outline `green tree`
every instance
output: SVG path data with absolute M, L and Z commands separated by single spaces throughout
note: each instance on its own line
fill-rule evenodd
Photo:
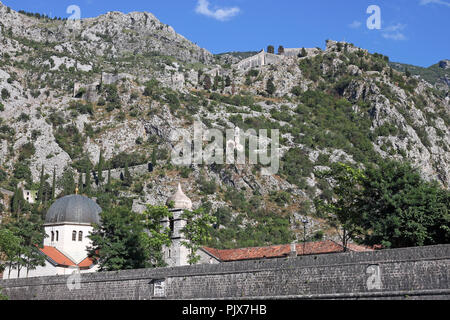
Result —
M 103 150 L 101 150 L 100 153 L 98 165 L 98 175 L 97 173 L 98 181 L 100 186 L 102 185 L 104 180 L 103 176 L 104 160 L 103 154 Z
M 54 200 L 55 198 L 56 182 L 56 168 L 54 168 L 53 173 L 52 185 L 51 192 L 51 200 Z
M 278 49 L 278 55 L 280 55 L 284 54 L 285 51 L 283 46 L 280 45 Z
M 80 171 L 78 179 L 78 185 L 77 183 L 78 189 L 79 194 L 83 194 L 84 190 L 83 175 L 82 171 L 81 173 Z
M 450 192 L 442 188 L 435 182 L 427 182 L 422 179 L 419 172 L 407 163 L 401 163 L 394 161 L 383 161 L 378 167 L 370 166 L 366 169 L 362 193 L 357 204 L 362 214 L 361 226 L 368 230 L 365 236 L 364 242 L 369 245 L 380 244 L 392 248 L 450 243 L 450 216 L 448 210 L 450 206 Z
M 216 91 L 218 90 L 219 86 L 220 77 L 216 74 L 216 76 L 214 78 L 213 90 Z
M 157 149 L 155 146 L 152 151 L 151 160 L 152 165 L 155 167 L 156 167 L 157 163 Z
M 1 95 L 2 99 L 6 101 L 8 98 L 9 100 L 10 95 L 9 91 L 5 88 L 4 87 L 1 91 Z
M 275 52 L 274 46 L 273 45 L 269 45 L 267 48 L 267 52 L 271 54 L 274 54 Z
M 85 177 L 85 182 L 84 193 L 88 196 L 90 196 L 91 192 L 91 168 L 89 163 L 86 168 Z
M 266 90 L 269 95 L 272 95 L 276 92 L 276 88 L 273 82 L 273 80 L 271 77 L 267 82 L 266 86 Z
M 231 80 L 230 76 L 226 76 L 225 81 L 225 86 L 227 87 L 231 86 L 232 83 Z
M 171 244 L 171 232 L 170 228 L 164 228 L 160 222 L 165 218 L 169 219 L 173 216 L 166 206 L 151 206 L 149 205 L 143 214 L 145 227 L 147 231 L 143 236 L 143 241 L 146 251 L 149 255 L 149 262 L 152 267 L 161 267 L 166 266 L 164 259 L 162 250 L 163 246 L 169 247 Z
M 158 80 L 152 79 L 145 84 L 144 95 L 144 96 L 148 96 L 153 98 L 156 99 L 159 92 L 159 86 L 160 84 Z
M 73 170 L 69 167 L 67 166 L 64 171 L 63 174 L 58 180 L 59 187 L 63 190 L 62 192 L 64 196 L 69 195 L 71 195 L 75 193 L 75 187 L 76 187 L 74 178 L 74 174 Z
M 26 268 L 27 276 L 30 270 L 35 270 L 39 266 L 45 266 L 45 257 L 39 252 L 38 248 L 43 248 L 44 239 L 47 236 L 44 230 L 43 221 L 40 215 L 35 213 L 31 213 L 21 228 L 23 232 L 23 242 L 25 246 L 24 251 L 24 267 Z
M 189 251 L 188 259 L 188 263 L 191 265 L 195 264 L 199 261 L 200 257 L 197 253 L 198 249 L 203 245 L 204 245 L 211 240 L 211 226 L 217 222 L 216 218 L 202 208 L 192 211 L 185 210 L 181 217 L 187 221 L 186 226 L 180 231 L 185 235 L 186 241 L 181 242 Z
M 25 180 L 28 184 L 32 184 L 32 176 L 31 171 L 29 167 L 29 163 L 27 162 L 16 162 L 13 173 L 15 178 L 21 180 Z
M 99 271 L 115 271 L 119 270 L 144 268 L 148 266 L 148 261 L 149 255 L 147 251 L 147 243 L 143 240 L 145 239 L 144 224 L 142 220 L 142 216 L 135 213 L 126 207 L 121 206 L 102 211 L 101 215 L 102 225 L 94 225 L 92 233 L 88 236 L 92 241 L 92 246 L 88 247 L 89 256 L 93 257 L 99 265 Z
M 26 205 L 25 200 L 23 196 L 23 189 L 17 186 L 14 193 L 12 200 L 12 207 L 11 205 L 12 213 L 13 213 L 17 216 L 18 216 L 22 213 L 24 208 Z
M 38 199 L 39 203 L 42 203 L 44 193 L 45 183 L 44 166 L 43 164 L 42 167 L 40 177 L 40 181 L 38 193 Z
M 303 47 L 300 54 L 299 53 L 299 57 L 306 57 L 307 55 L 307 53 L 304 47 Z
M 123 181 L 123 185 L 129 187 L 132 185 L 132 179 L 131 175 L 129 171 L 128 164 L 128 162 L 126 162 L 124 170 Z
M 44 239 L 46 236 L 43 225 L 43 220 L 39 214 L 31 213 L 32 214 L 22 215 L 13 220 L 6 225 L 6 228 L 11 231 L 14 236 L 19 239 L 20 245 L 16 247 L 17 251 L 15 253 L 11 253 L 12 259 L 8 261 L 9 269 L 9 275 L 11 271 L 11 267 L 15 267 L 17 270 L 17 277 L 19 277 L 21 270 L 26 269 L 27 275 L 30 270 L 34 270 L 38 266 L 45 266 L 45 257 L 40 253 L 38 248 L 42 248 Z
M 20 249 L 21 239 L 15 235 L 12 231 L 6 228 L 6 226 L 2 226 L 0 229 L 0 272 L 4 271 L 6 267 L 5 262 L 8 263 L 17 260 L 17 254 Z
M 339 234 L 345 251 L 346 251 L 349 239 L 355 239 L 363 233 L 361 225 L 361 213 L 357 205 L 358 197 L 361 193 L 361 186 L 362 182 L 365 177 L 362 170 L 353 167 L 343 163 L 337 163 L 332 165 L 331 170 L 316 174 L 323 179 L 332 179 L 333 200 L 328 202 L 322 199 L 316 199 L 316 206 L 320 214 L 325 215 L 331 226 L 339 230 Z
M 209 75 L 205 75 L 203 82 L 204 88 L 204 89 L 209 91 L 211 88 L 211 79 Z
M 106 192 L 111 192 L 111 169 L 108 169 L 108 173 L 107 182 L 105 189 Z

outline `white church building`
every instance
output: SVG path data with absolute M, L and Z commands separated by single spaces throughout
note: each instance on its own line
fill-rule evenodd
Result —
M 87 249 L 92 243 L 88 236 L 93 231 L 93 224 L 101 224 L 100 214 L 102 210 L 98 204 L 91 199 L 81 195 L 70 195 L 59 199 L 50 207 L 46 215 L 44 226 L 47 236 L 44 241 L 43 248 L 39 248 L 40 253 L 45 256 L 45 266 L 40 266 L 32 270 L 21 269 L 20 273 L 16 268 L 7 268 L 3 274 L 3 279 L 61 275 L 71 275 L 75 270 L 81 273 L 94 272 L 98 271 L 98 265 L 94 264 L 93 259 L 89 258 Z M 192 210 L 192 201 L 184 194 L 179 183 L 176 193 L 167 200 L 167 204 L 172 203 L 174 208 L 169 210 L 173 213 L 173 218 L 165 218 L 160 223 L 171 230 L 172 246 L 163 248 L 164 257 L 169 267 L 188 265 L 189 250 L 182 245 L 182 241 L 186 241 L 181 230 L 186 226 L 186 222 L 181 216 L 184 210 Z M 200 263 L 218 263 L 219 261 L 202 249 L 197 253 L 201 258 Z
M 98 268 L 88 256 L 87 247 L 91 245 L 91 241 L 88 237 L 89 233 L 93 230 L 93 223 L 99 224 L 101 208 L 96 202 L 82 195 L 70 195 L 59 199 L 50 207 L 46 215 L 44 226 L 47 236 L 44 240 L 43 248 L 39 248 L 40 253 L 45 256 L 45 266 L 39 266 L 33 270 L 28 270 L 23 267 L 20 271 L 15 268 L 6 268 L 3 273 L 3 279 L 7 279 L 42 276 L 63 275 L 71 274 L 78 269 L 80 273 L 95 272 Z

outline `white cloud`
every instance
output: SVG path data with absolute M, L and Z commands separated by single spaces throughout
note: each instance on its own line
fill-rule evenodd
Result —
M 406 25 L 399 23 L 395 24 L 397 25 L 392 25 L 385 28 L 384 27 L 384 31 L 389 32 L 396 32 L 402 30 L 404 30 L 406 26 Z
M 406 25 L 398 23 L 399 24 L 389 26 L 383 29 L 383 31 L 382 35 L 384 38 L 398 41 L 407 40 L 406 36 L 401 32 L 406 28 Z
M 362 24 L 360 21 L 356 21 L 356 20 L 350 24 L 349 23 L 349 27 L 355 29 L 359 28 Z
M 396 33 L 383 33 L 382 35 L 384 38 L 399 41 L 405 40 L 407 39 L 403 33 L 399 32 L 394 32 Z
M 449 7 L 450 7 L 450 3 L 442 0 L 420 0 L 420 5 L 424 5 L 433 4 L 443 5 Z
M 237 7 L 227 8 L 216 8 L 213 10 L 210 9 L 210 4 L 208 0 L 198 0 L 196 11 L 199 14 L 201 14 L 215 19 L 221 21 L 225 21 L 230 19 L 240 13 L 241 9 Z

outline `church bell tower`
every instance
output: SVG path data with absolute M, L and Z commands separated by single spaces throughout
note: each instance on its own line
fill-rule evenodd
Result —
M 168 198 L 166 205 L 172 205 L 169 211 L 174 215 L 170 218 L 166 218 L 161 221 L 163 227 L 170 228 L 171 232 L 171 237 L 172 243 L 170 247 L 163 247 L 164 254 L 164 258 L 169 267 L 181 266 L 188 265 L 188 257 L 189 251 L 186 247 L 182 245 L 182 242 L 187 240 L 184 236 L 182 230 L 186 225 L 187 221 L 181 217 L 185 209 L 186 210 L 192 210 L 192 202 L 184 193 L 181 187 L 181 184 L 178 184 L 178 188 L 175 194 Z

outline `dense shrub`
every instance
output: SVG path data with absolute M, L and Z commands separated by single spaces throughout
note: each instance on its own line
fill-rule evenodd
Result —
M 127 162 L 129 166 L 132 166 L 144 164 L 147 162 L 146 156 L 138 153 L 130 153 L 122 152 L 112 157 L 109 162 L 110 162 L 111 168 L 124 168 Z
M 30 158 L 35 154 L 36 150 L 33 143 L 31 142 L 30 142 L 23 144 L 20 148 L 19 157 L 19 161 L 22 161 Z
M 204 194 L 207 195 L 215 194 L 215 193 L 217 189 L 216 179 L 208 180 L 202 175 L 197 181 L 198 182 L 200 191 Z
M 84 139 L 79 131 L 76 126 L 72 124 L 65 127 L 61 126 L 57 129 L 54 135 L 55 139 L 58 144 L 63 150 L 67 152 L 72 159 L 76 159 L 83 154 L 83 147 Z
M 77 101 L 72 101 L 69 106 L 69 110 L 75 110 L 81 114 L 86 114 L 93 115 L 94 109 L 93 110 L 93 105 L 90 103 L 85 103 L 87 104 Z
M 3 100 L 7 100 L 10 96 L 10 95 L 9 91 L 5 88 L 4 87 L 1 91 L 1 96 Z

